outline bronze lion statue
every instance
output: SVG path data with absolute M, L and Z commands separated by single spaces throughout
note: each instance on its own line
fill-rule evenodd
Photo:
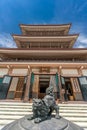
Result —
M 48 115 L 48 114 L 50 111 L 49 107 L 47 106 L 46 105 L 43 100 L 39 99 L 33 99 L 33 104 L 32 108 L 33 106 L 32 112 L 33 110 L 33 114 L 31 115 L 29 115 L 28 120 L 34 119 L 34 122 L 37 123 L 41 122 L 42 121 L 47 119 Z
M 33 99 L 33 104 L 32 108 L 33 106 L 32 112 L 33 110 L 33 114 L 31 115 L 29 115 L 28 120 L 34 119 L 34 122 L 37 123 L 38 123 L 45 120 L 49 117 L 51 117 L 52 112 L 55 110 L 56 111 L 56 115 L 55 118 L 59 119 L 60 118 L 59 113 L 59 108 L 57 104 L 56 106 L 56 104 L 53 92 L 53 87 L 51 86 L 47 88 L 46 91 L 46 96 L 42 99 Z

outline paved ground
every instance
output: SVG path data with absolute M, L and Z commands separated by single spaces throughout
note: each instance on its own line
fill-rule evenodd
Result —
M 0 130 L 4 127 L 2 126 L 0 126 Z

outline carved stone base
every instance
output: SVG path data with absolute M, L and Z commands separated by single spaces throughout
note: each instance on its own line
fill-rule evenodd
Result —
M 34 120 L 27 120 L 28 116 L 26 116 L 22 118 L 13 122 L 14 123 L 11 123 L 5 126 L 2 130 L 83 130 L 83 129 L 69 121 L 61 117 L 60 119 L 56 119 L 53 117 L 50 118 L 46 120 L 39 123 L 34 123 Z

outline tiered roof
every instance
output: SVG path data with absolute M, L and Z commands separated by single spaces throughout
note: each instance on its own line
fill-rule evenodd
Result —
M 76 35 L 72 35 L 60 36 L 53 36 L 51 37 L 47 36 L 43 36 L 39 37 L 41 36 L 35 37 L 37 36 L 34 37 L 22 35 L 13 35 L 13 37 L 19 49 L 20 48 L 36 48 L 34 49 L 39 48 L 72 48 L 74 43 L 75 43 L 76 40 L 78 36 L 76 33 Z
M 40 35 L 45 36 L 54 36 L 67 35 L 71 26 L 71 24 L 65 24 L 57 25 L 59 24 L 47 25 L 32 25 L 20 24 L 20 27 L 22 31 L 23 36 L 24 35 L 35 36 L 39 36 L 37 35 L 42 36 Z
M 87 58 L 87 49 L 74 49 L 72 48 L 78 36 L 78 34 L 73 34 L 75 35 L 69 34 L 68 35 L 71 24 L 55 25 L 26 25 L 20 24 L 20 27 L 22 31 L 22 35 L 15 35 L 14 33 L 13 37 L 18 47 L 19 48 L 11 49 L 3 49 L 5 48 L 0 49 L 0 57 L 3 59 L 8 59 L 29 60 L 64 60 L 70 60 L 75 59 L 86 60 Z
M 18 47 L 19 48 L 36 48 L 34 49 L 39 48 L 72 48 L 78 36 L 78 34 L 71 35 L 69 34 L 68 33 L 71 26 L 71 24 L 54 25 L 26 25 L 20 24 L 20 27 L 22 31 L 22 35 L 13 35 L 14 40 L 15 40 Z

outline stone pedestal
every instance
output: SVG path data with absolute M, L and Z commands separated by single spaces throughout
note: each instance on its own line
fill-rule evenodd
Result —
M 61 117 L 62 118 L 58 119 L 54 118 L 54 116 L 53 116 L 50 118 L 49 118 L 46 120 L 39 123 L 34 123 L 34 120 L 27 120 L 28 118 L 28 116 L 26 116 L 22 118 L 13 122 L 14 123 L 9 124 L 2 129 L 3 130 L 83 130 L 83 129 L 69 121 Z

